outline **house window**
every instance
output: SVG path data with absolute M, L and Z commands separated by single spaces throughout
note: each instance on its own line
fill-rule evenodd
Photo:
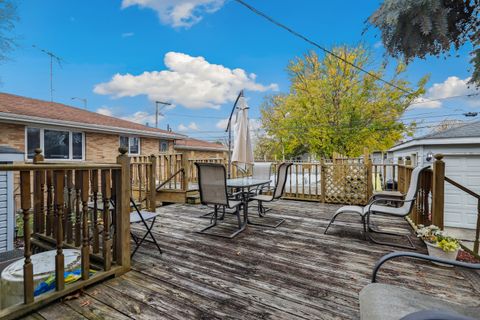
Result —
M 40 148 L 40 138 L 41 130 L 37 128 L 27 128 L 27 136 L 26 140 L 27 150 L 27 155 L 28 159 L 33 159 L 33 158 L 35 154 L 35 149 Z
M 138 137 L 134 137 L 120 136 L 120 147 L 124 147 L 128 149 L 129 154 L 134 155 L 139 155 L 140 153 L 140 140 Z
M 159 151 L 162 152 L 167 152 L 168 150 L 168 141 L 162 140 L 160 140 L 159 143 Z
M 33 159 L 35 152 L 34 152 L 36 148 L 40 148 L 43 150 L 44 158 L 47 160 L 84 160 L 84 133 L 80 132 L 73 132 L 65 130 L 58 130 L 35 128 L 26 128 L 26 149 L 28 159 Z
M 70 159 L 70 132 L 66 131 L 44 130 L 44 155 L 46 159 Z

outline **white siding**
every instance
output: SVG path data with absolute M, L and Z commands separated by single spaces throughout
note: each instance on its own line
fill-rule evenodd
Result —
M 445 226 L 475 229 L 477 212 L 477 200 L 473 197 L 455 187 L 448 183 L 445 183 Z M 445 175 L 475 192 L 480 194 L 480 156 L 445 156 L 444 160 L 446 164 L 446 170 Z
M 7 214 L 8 210 L 7 199 L 7 172 L 0 172 L 0 252 L 3 252 L 7 250 Z
M 445 175 L 475 192 L 480 194 L 480 144 L 452 144 L 446 145 L 427 145 L 413 146 L 398 150 L 390 153 L 393 158 L 403 157 L 414 153 L 418 153 L 418 164 L 426 164 L 426 158 L 428 153 L 436 154 L 440 153 L 444 155 L 444 159 L 446 170 Z M 475 229 L 476 224 L 477 202 L 474 198 L 462 191 L 445 182 L 445 226 Z

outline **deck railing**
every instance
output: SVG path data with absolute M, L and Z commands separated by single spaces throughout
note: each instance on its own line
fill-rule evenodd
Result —
M 23 284 L 24 288 L 24 302 L 0 310 L 0 319 L 16 318 L 49 302 L 67 295 L 72 292 L 111 276 L 123 274 L 130 269 L 130 181 L 129 158 L 123 149 L 115 164 L 75 163 L 56 163 L 44 162 L 41 150 L 37 148 L 34 163 L 12 164 L 0 165 L 0 171 L 17 171 L 20 177 L 21 211 L 23 222 L 24 248 Z M 34 270 L 32 260 L 33 251 L 55 250 L 55 291 L 35 296 Z M 81 256 L 81 279 L 66 286 L 64 278 L 64 249 L 77 249 Z

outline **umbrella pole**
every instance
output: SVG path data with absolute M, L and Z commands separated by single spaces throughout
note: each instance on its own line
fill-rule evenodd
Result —
M 237 97 L 232 109 L 231 112 L 228 122 L 226 130 L 227 133 L 227 130 L 229 134 L 228 141 L 228 165 L 227 172 L 228 178 L 231 178 L 231 122 L 233 114 L 236 108 L 236 106 L 239 100 L 239 98 L 243 96 L 243 91 L 242 89 Z

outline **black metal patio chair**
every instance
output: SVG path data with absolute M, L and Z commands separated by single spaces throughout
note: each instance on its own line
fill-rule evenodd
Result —
M 392 252 L 382 257 L 375 265 L 372 276 L 372 283 L 363 288 L 359 294 L 360 306 L 360 317 L 364 320 L 392 320 L 396 319 L 411 320 L 465 320 L 478 319 L 480 314 L 480 306 L 467 306 L 451 302 L 446 299 L 441 299 L 424 294 L 414 290 L 393 285 L 377 283 L 377 275 L 383 264 L 392 259 L 406 257 L 418 260 L 430 261 L 447 265 L 476 270 L 480 270 L 480 263 L 469 263 L 438 258 L 422 254 L 411 252 Z
M 210 220 L 211 221 L 210 225 L 199 231 L 199 233 L 228 238 L 233 238 L 245 229 L 247 221 L 242 221 L 240 214 L 240 208 L 242 204 L 242 201 L 236 200 L 229 196 L 227 188 L 225 167 L 221 164 L 211 163 L 200 163 L 196 162 L 195 165 L 197 167 L 200 198 L 202 205 L 214 205 L 214 210 Z M 226 209 L 225 208 L 236 210 L 232 213 L 237 217 L 238 225 L 238 229 L 234 232 L 228 235 L 210 233 L 204 232 L 216 226 L 219 220 L 223 220 L 225 213 L 224 209 L 220 217 L 218 216 L 219 208 Z
M 365 238 L 373 242 L 378 244 L 410 249 L 416 249 L 412 241 L 408 235 L 391 232 L 382 231 L 376 228 L 372 227 L 370 220 L 372 214 L 380 214 L 403 218 L 410 214 L 413 208 L 414 203 L 419 187 L 420 174 L 431 166 L 429 165 L 425 166 L 418 166 L 412 171 L 410 183 L 408 191 L 404 199 L 394 199 L 388 198 L 388 201 L 400 203 L 402 205 L 395 207 L 379 204 L 387 200 L 377 196 L 373 197 L 366 206 L 354 206 L 350 205 L 339 208 L 331 219 L 324 232 L 326 235 L 329 228 L 340 214 L 347 213 L 352 213 L 360 215 Z M 409 245 L 401 245 L 396 243 L 381 241 L 374 238 L 370 233 L 374 233 L 393 236 L 405 236 L 408 241 Z
M 279 200 L 282 196 L 284 194 L 286 182 L 287 180 L 288 170 L 293 163 L 281 163 L 278 167 L 277 172 L 277 176 L 276 183 L 273 189 L 269 190 L 268 194 L 258 194 L 254 196 L 250 197 L 250 201 L 258 201 L 258 208 L 259 216 L 263 218 L 268 210 L 263 204 L 266 202 L 271 202 Z M 275 223 L 271 224 L 263 224 L 251 223 L 258 225 L 275 228 L 282 224 L 286 220 L 282 219 L 277 219 Z M 262 191 L 265 192 L 265 190 Z

